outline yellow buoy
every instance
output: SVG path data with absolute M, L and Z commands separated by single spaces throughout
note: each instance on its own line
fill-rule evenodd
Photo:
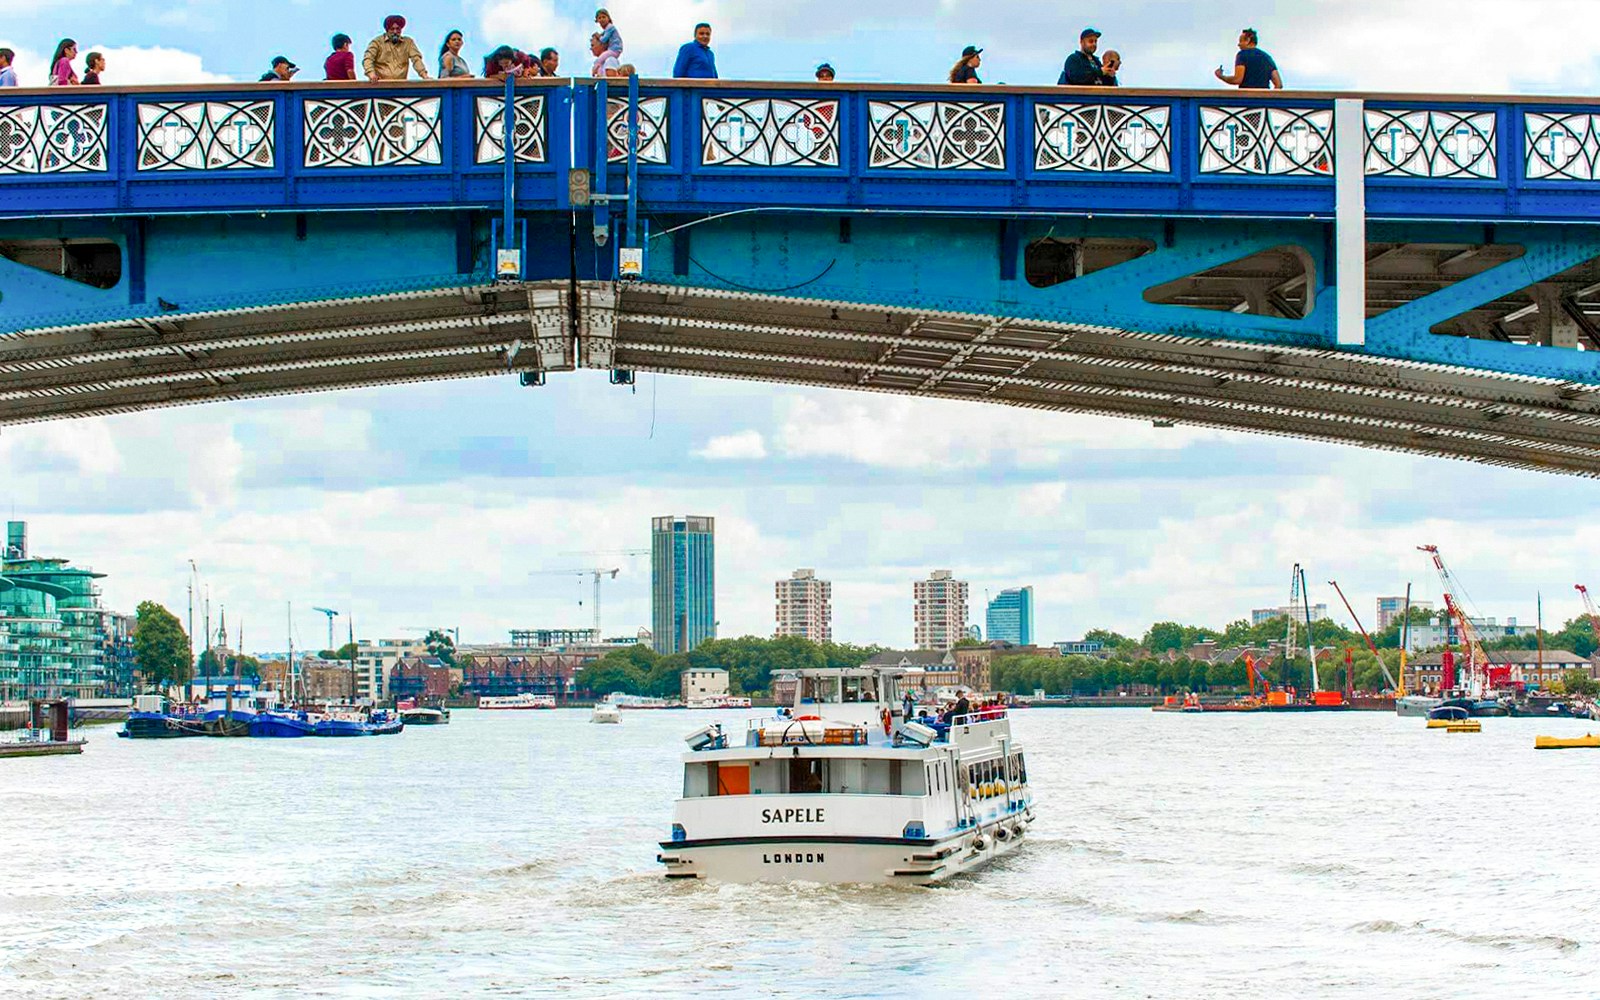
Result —
M 1590 734 L 1582 737 L 1572 738 L 1562 738 L 1542 736 L 1536 737 L 1535 749 L 1559 749 L 1600 748 L 1600 735 Z

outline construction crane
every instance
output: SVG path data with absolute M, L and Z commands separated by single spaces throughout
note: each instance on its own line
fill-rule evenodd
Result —
M 1596 613 L 1596 608 L 1588 589 L 1585 585 L 1577 584 L 1575 589 L 1581 594 L 1586 613 L 1588 617 L 1597 643 L 1600 643 L 1600 614 Z
M 334 650 L 337 648 L 334 644 L 334 620 L 340 613 L 334 610 L 315 606 L 314 611 L 326 615 L 328 623 L 328 644 L 327 649 Z
M 1368 648 L 1376 659 L 1391 690 L 1398 690 L 1398 686 L 1384 659 L 1337 582 L 1329 580 L 1329 585 L 1333 587 L 1357 626 Z
M 1305 621 L 1307 649 L 1310 666 L 1313 693 L 1321 690 L 1316 662 L 1316 658 L 1310 613 L 1310 602 L 1308 588 L 1303 567 L 1298 563 L 1293 566 L 1291 581 L 1291 593 L 1285 649 L 1286 662 L 1295 644 L 1295 628 L 1294 611 L 1297 604 L 1302 607 Z
M 1456 624 L 1467 653 L 1467 678 L 1469 693 L 1481 698 L 1487 693 L 1489 682 L 1489 660 L 1476 627 L 1470 620 L 1456 595 L 1462 592 L 1458 581 L 1446 566 L 1438 548 L 1430 545 L 1418 549 L 1430 555 L 1442 585 L 1447 614 Z M 1514 674 L 1511 679 L 1518 682 L 1522 680 L 1520 668 L 1514 668 Z
M 620 568 L 597 568 L 593 569 L 581 569 L 536 571 L 530 576 L 564 576 L 593 577 L 593 626 L 597 639 L 601 634 L 601 581 L 606 578 L 615 579 L 621 572 Z

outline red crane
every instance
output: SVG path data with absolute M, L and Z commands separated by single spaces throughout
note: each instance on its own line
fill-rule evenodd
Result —
M 1457 580 L 1447 568 L 1437 546 L 1423 546 L 1418 549 L 1429 554 L 1441 581 L 1447 613 L 1456 624 L 1466 653 L 1466 680 L 1469 693 L 1482 698 L 1498 678 L 1494 674 L 1502 672 L 1492 670 L 1477 629 L 1470 620 L 1455 595 L 1461 589 Z M 1513 666 L 1508 679 L 1519 683 L 1523 680 L 1520 668 Z
M 1333 587 L 1357 626 L 1367 646 L 1377 661 L 1391 690 L 1397 690 L 1397 684 L 1385 661 L 1342 590 L 1336 581 L 1329 581 L 1329 585 Z
M 1588 589 L 1585 585 L 1579 584 L 1574 587 L 1581 595 L 1589 621 L 1597 643 L 1600 643 L 1600 614 L 1598 614 Z

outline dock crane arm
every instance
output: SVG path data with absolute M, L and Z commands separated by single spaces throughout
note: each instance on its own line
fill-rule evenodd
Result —
M 1329 585 L 1333 587 L 1357 626 L 1368 648 L 1376 659 L 1391 690 L 1398 690 L 1398 686 L 1384 659 L 1337 582 L 1329 580 Z

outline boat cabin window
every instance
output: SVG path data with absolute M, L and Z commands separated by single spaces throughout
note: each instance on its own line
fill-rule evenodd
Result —
M 843 701 L 847 703 L 877 703 L 877 698 L 873 678 L 861 677 L 845 677 L 843 681 Z

